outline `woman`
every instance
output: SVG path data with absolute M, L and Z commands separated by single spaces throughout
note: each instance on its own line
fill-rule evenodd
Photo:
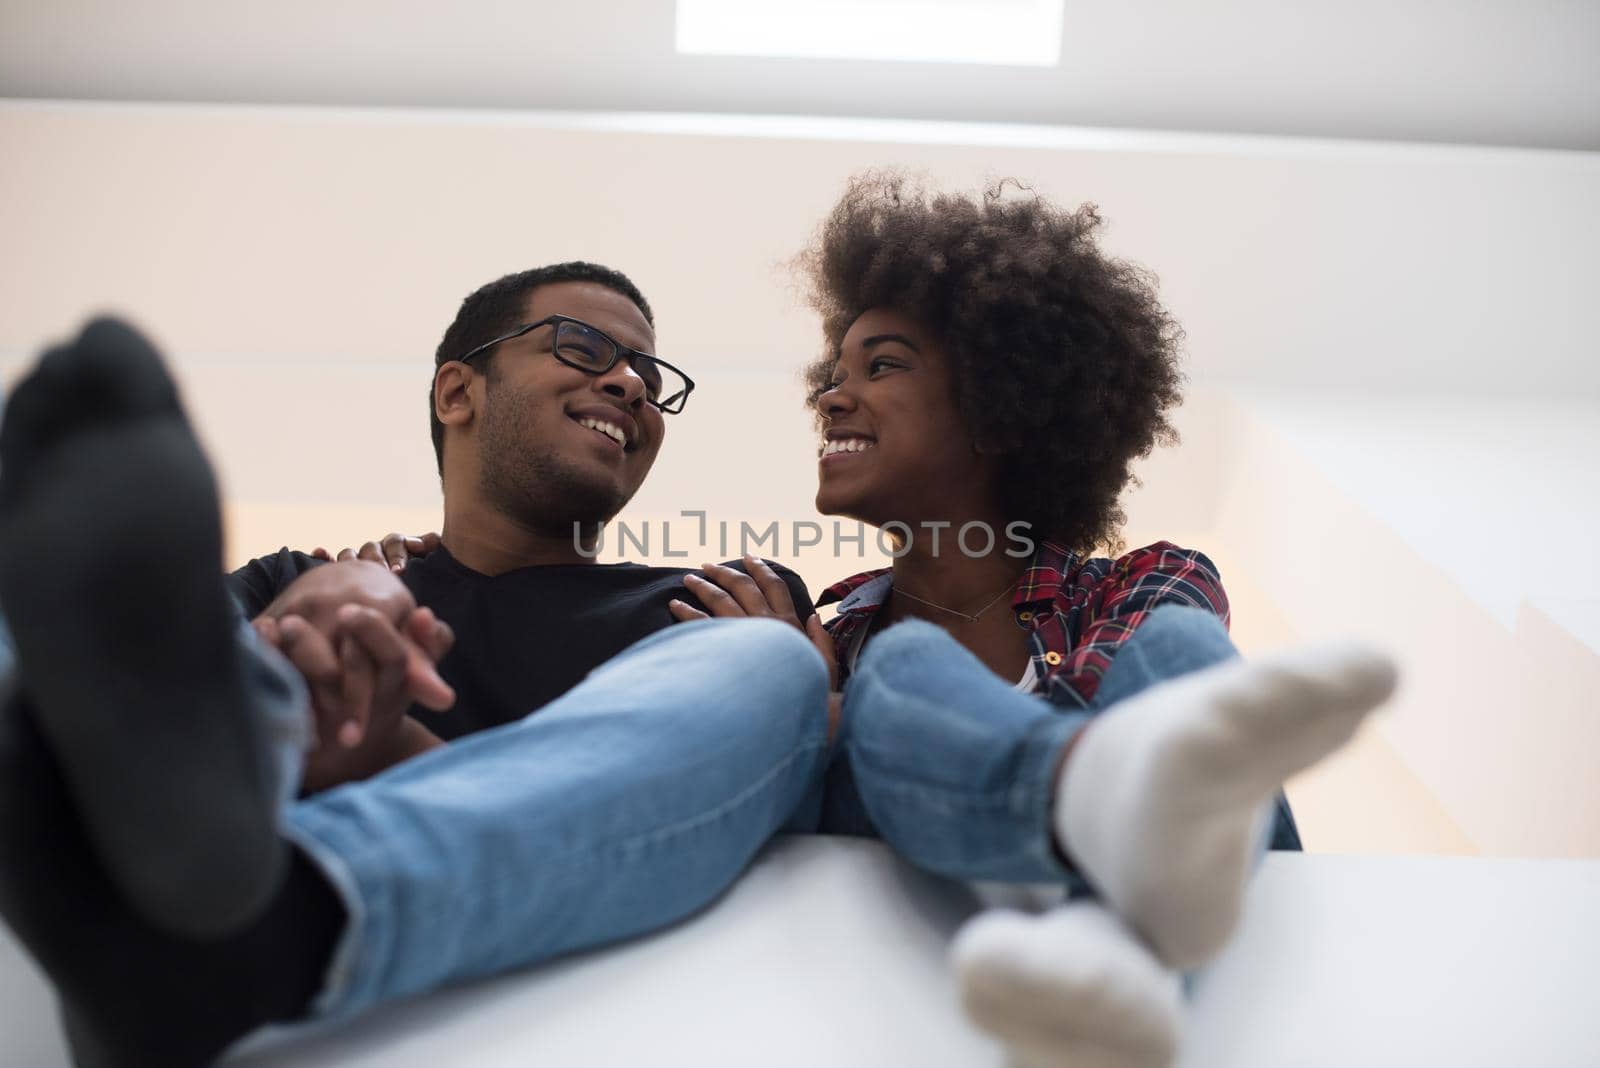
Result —
M 1270 801 L 1284 779 L 1342 744 L 1393 683 L 1387 660 L 1359 650 L 1326 650 L 1250 667 L 1238 664 L 1226 633 L 1228 606 L 1216 569 L 1204 555 L 1161 542 L 1115 558 L 1091 556 L 1095 546 L 1115 545 L 1132 461 L 1177 436 L 1165 414 L 1180 401 L 1179 332 L 1141 269 L 1105 256 L 1094 242 L 1101 221 L 1092 205 L 1068 212 L 1009 182 L 975 198 L 924 193 L 901 175 L 876 173 L 854 179 L 802 259 L 823 324 L 827 352 L 807 372 L 822 437 L 817 508 L 893 532 L 894 566 L 844 579 L 818 600 L 839 605 L 822 647 L 841 678 L 844 725 L 828 811 L 845 811 L 856 792 L 874 828 L 913 863 L 956 878 L 1087 885 L 1104 904 L 1078 903 L 1036 919 L 989 914 L 965 931 L 955 951 L 968 1010 L 1027 1064 L 1166 1064 L 1175 1053 L 1179 1023 L 1177 984 L 1162 969 L 1194 968 L 1214 956 L 1233 929 Z M 721 567 L 687 583 L 712 615 L 785 614 L 780 583 L 751 560 L 753 579 Z M 1280 800 L 1273 845 L 1299 848 L 1293 820 Z M 683 604 L 679 619 L 703 614 Z
M 855 178 L 801 261 L 823 322 L 827 351 L 807 372 L 820 431 L 818 511 L 872 523 L 895 541 L 893 567 L 844 579 L 820 599 L 839 606 L 826 631 L 797 616 L 783 583 L 761 560 L 747 559 L 748 575 L 717 566 L 684 580 L 706 611 L 677 602 L 676 617 L 773 615 L 805 628 L 835 668 L 843 721 L 818 829 L 877 833 L 913 863 L 953 878 L 1067 885 L 1083 900 L 1038 918 L 989 913 L 965 930 L 954 952 L 969 1012 L 1027 1064 L 1162 1065 L 1174 1056 L 1181 1017 L 1176 970 L 1197 967 L 1217 953 L 1236 924 L 1245 885 L 1282 780 L 1340 746 L 1393 685 L 1390 663 L 1364 650 L 1331 649 L 1245 667 L 1227 638 L 1228 604 L 1215 568 L 1204 555 L 1162 542 L 1114 558 L 1091 553 L 1116 542 L 1132 461 L 1176 436 L 1166 414 L 1180 399 L 1179 332 L 1141 269 L 1105 256 L 1094 242 L 1101 220 L 1091 206 L 1068 212 L 1009 182 L 974 198 L 926 193 L 892 172 Z M 1293 821 L 1280 802 L 1273 843 L 1298 848 Z

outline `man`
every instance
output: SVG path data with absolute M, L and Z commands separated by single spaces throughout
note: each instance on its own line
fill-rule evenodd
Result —
M 310 680 L 323 738 L 306 769 L 308 789 L 367 775 L 440 742 L 519 719 L 569 690 L 592 669 L 673 620 L 669 607 L 675 599 L 694 599 L 683 583 L 684 569 L 599 564 L 574 532 L 594 533 L 632 498 L 653 464 L 671 420 L 693 387 L 679 370 L 653 356 L 653 320 L 649 303 L 625 275 L 593 264 L 566 263 L 506 276 L 469 295 L 437 348 L 428 414 L 444 498 L 443 549 L 415 562 L 402 574 L 406 588 L 447 627 L 434 629 L 432 652 L 455 644 L 438 668 L 446 689 L 430 678 L 413 642 L 410 675 L 417 704 L 403 717 L 408 694 L 391 682 L 386 708 L 358 699 L 345 709 L 346 661 L 360 654 L 337 649 L 297 619 L 338 607 L 321 584 L 290 585 L 321 561 L 287 550 L 253 561 L 233 575 L 229 585 L 245 612 Z M 786 592 L 805 618 L 812 613 L 809 595 L 796 575 L 783 570 Z
M 712 621 L 668 628 L 683 571 L 594 564 L 573 545 L 573 527 L 610 519 L 642 483 L 688 382 L 656 359 L 649 307 L 627 279 L 603 268 L 571 263 L 494 282 L 468 299 L 440 348 L 431 398 L 446 501 L 442 551 L 406 570 L 406 585 L 367 562 L 322 566 L 285 551 L 238 574 L 233 591 L 295 672 L 238 623 L 214 564 L 221 551 L 215 486 L 158 358 L 138 336 L 113 321 L 92 323 L 74 343 L 48 353 L 12 399 L 0 435 L 0 601 L 15 632 L 17 664 L 0 721 L 0 912 L 56 985 L 73 1054 L 83 1064 L 203 1064 L 266 1021 L 351 1014 L 379 1002 L 649 931 L 694 912 L 721 892 L 818 783 L 828 743 L 827 670 L 809 642 L 792 626 Z M 432 749 L 382 775 L 284 805 L 300 783 L 298 756 L 308 702 L 325 728 L 315 771 L 331 784 Z M 806 599 L 765 569 L 757 577 L 774 598 Z M 444 747 L 440 735 L 474 734 Z

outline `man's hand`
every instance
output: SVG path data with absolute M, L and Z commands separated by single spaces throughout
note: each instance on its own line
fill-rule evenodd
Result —
M 453 643 L 453 632 L 427 608 L 417 608 L 408 590 L 383 566 L 357 560 L 314 569 L 293 583 L 252 623 L 262 638 L 277 647 L 305 677 L 311 693 L 316 747 L 308 759 L 304 785 L 313 790 L 366 776 L 440 742 L 404 712 L 415 701 L 440 712 L 454 704 L 454 693 L 434 668 Z

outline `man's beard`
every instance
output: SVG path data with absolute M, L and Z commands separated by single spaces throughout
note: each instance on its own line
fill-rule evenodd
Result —
M 500 387 L 491 390 L 482 425 L 480 441 L 480 485 L 489 504 L 525 528 L 554 538 L 593 534 L 599 526 L 614 517 L 626 503 L 629 495 L 607 480 L 587 476 L 555 453 L 533 453 L 527 444 L 532 437 L 531 398 Z

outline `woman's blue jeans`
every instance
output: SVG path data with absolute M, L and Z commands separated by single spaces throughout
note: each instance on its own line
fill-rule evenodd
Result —
M 867 645 L 846 688 L 842 752 L 870 825 L 902 856 L 924 869 L 956 879 L 1029 883 L 1062 882 L 1079 892 L 1084 886 L 1053 846 L 1053 796 L 1062 748 L 1097 715 L 1115 715 L 1117 703 L 1161 682 L 1238 656 L 1221 622 L 1211 612 L 1178 604 L 1157 607 L 1118 652 L 1101 682 L 1091 710 L 1065 710 L 1037 696 L 1017 692 L 940 628 L 915 620 L 891 626 Z M 1299 848 L 1286 807 L 1280 800 L 1275 846 Z

